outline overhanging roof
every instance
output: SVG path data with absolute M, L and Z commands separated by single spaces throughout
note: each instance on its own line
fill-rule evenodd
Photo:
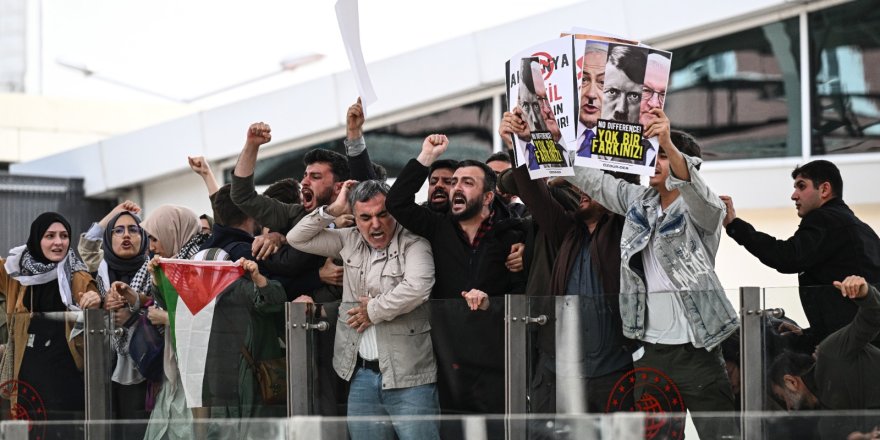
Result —
M 503 83 L 504 63 L 513 53 L 573 27 L 585 27 L 648 41 L 687 39 L 688 32 L 750 17 L 772 15 L 800 4 L 782 0 L 742 0 L 734 2 L 708 2 L 704 0 L 682 0 L 662 3 L 644 0 L 617 1 L 587 1 L 443 42 L 401 55 L 372 63 L 368 67 L 379 101 L 368 109 L 370 119 L 402 113 L 408 110 L 476 92 Z M 343 136 L 345 111 L 357 96 L 354 78 L 348 70 L 173 120 L 39 159 L 11 165 L 12 173 L 84 178 L 86 195 L 98 197 L 186 170 L 186 156 L 202 155 L 212 161 L 232 158 L 239 154 L 248 125 L 256 120 L 272 124 L 273 141 L 266 149 L 291 148 L 305 138 L 336 131 Z

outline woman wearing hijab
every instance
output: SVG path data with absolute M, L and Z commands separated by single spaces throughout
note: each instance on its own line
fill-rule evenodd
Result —
M 209 236 L 202 233 L 198 215 L 188 208 L 172 205 L 162 205 L 154 210 L 141 225 L 148 236 L 150 253 L 166 258 L 190 259 L 199 249 Z M 193 437 L 192 424 L 192 413 L 187 407 L 175 357 L 170 338 L 170 332 L 166 327 L 165 338 L 164 372 L 166 379 L 156 400 L 145 437 L 147 439 L 188 439 Z M 112 285 L 126 300 L 133 307 L 146 302 L 145 292 L 138 292 L 137 296 L 128 285 L 117 282 Z M 147 316 L 154 325 L 169 325 L 167 312 L 151 305 Z M 149 283 L 151 294 L 153 289 L 152 282 Z M 145 277 L 150 278 L 148 272 Z
M 4 353 L 0 377 L 2 381 L 15 380 L 30 387 L 42 400 L 46 413 L 36 413 L 40 408 L 34 405 L 22 405 L 31 421 L 83 419 L 84 399 L 83 359 L 75 344 L 77 338 L 70 338 L 76 319 L 74 312 L 101 306 L 101 299 L 96 286 L 85 265 L 70 247 L 70 224 L 62 215 L 52 212 L 47 212 L 38 216 L 32 223 L 27 243 L 12 249 L 6 259 L 0 258 L 0 294 L 6 295 L 9 326 L 9 345 Z M 17 403 L 24 390 L 12 389 L 11 402 Z M 61 429 L 53 434 L 65 436 L 73 433 L 60 433 Z
M 116 282 L 124 282 L 136 291 L 149 292 L 149 278 L 146 274 L 147 252 L 149 241 L 146 234 L 140 226 L 139 207 L 131 201 L 125 201 L 112 210 L 100 222 L 96 223 L 80 238 L 78 250 L 89 269 L 95 276 L 100 295 L 104 298 L 104 307 L 113 317 L 115 326 L 124 328 L 123 334 L 112 336 L 112 344 L 116 353 L 116 361 L 112 377 L 112 404 L 114 419 L 147 419 L 152 405 L 147 406 L 148 383 L 138 370 L 128 351 L 132 326 L 138 318 L 137 307 L 130 308 L 121 295 L 112 285 Z M 143 437 L 145 426 L 138 424 L 113 426 L 119 431 L 115 436 L 122 438 L 127 433 L 135 437 Z

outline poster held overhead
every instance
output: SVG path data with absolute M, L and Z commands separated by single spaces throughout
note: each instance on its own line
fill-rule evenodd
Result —
M 582 62 L 582 76 L 579 108 L 577 149 L 574 165 L 650 176 L 654 175 L 658 146 L 657 138 L 648 140 L 641 135 L 651 120 L 650 109 L 661 107 L 665 102 L 665 94 L 669 73 L 668 67 L 671 53 L 643 46 L 596 40 L 585 40 Z M 657 69 L 656 65 L 667 65 L 667 70 Z M 657 59 L 666 60 L 665 64 Z M 649 55 L 652 60 L 649 67 Z
M 574 138 L 574 122 L 576 106 L 572 37 L 563 37 L 540 44 L 514 55 L 506 64 L 506 72 L 508 108 L 526 123 L 528 131 L 513 136 L 514 158 L 517 165 L 526 164 L 532 179 L 547 177 L 573 175 L 570 151 L 566 149 L 567 140 Z

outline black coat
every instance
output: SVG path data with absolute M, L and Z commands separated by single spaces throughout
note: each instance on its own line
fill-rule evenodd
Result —
M 429 240 L 434 254 L 436 280 L 432 295 L 433 299 L 461 298 L 461 292 L 476 288 L 492 296 L 524 293 L 524 281 L 522 272 L 513 274 L 506 269 L 505 262 L 513 244 L 523 241 L 522 220 L 511 217 L 503 203 L 494 203 L 492 228 L 480 241 L 475 250 L 460 236 L 458 223 L 448 214 L 441 214 L 415 203 L 415 195 L 428 177 L 429 169 L 413 159 L 402 170 L 386 198 L 386 206 L 389 212 L 403 227 Z
M 779 240 L 769 235 L 758 231 L 750 224 L 737 218 L 726 227 L 728 235 L 767 265 L 782 273 L 798 273 L 802 306 L 811 326 L 810 333 L 814 342 L 819 342 L 832 333 L 850 323 L 856 315 L 857 307 L 852 301 L 841 296 L 838 290 L 830 286 L 835 281 L 841 281 L 850 275 L 860 275 L 872 284 L 880 282 L 880 239 L 870 226 L 859 220 L 848 206 L 839 198 L 834 198 L 804 216 L 795 234 L 786 240 Z

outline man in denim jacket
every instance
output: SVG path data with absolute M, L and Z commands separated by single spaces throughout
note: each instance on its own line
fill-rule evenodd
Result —
M 726 211 L 723 203 L 708 187 L 698 172 L 701 163 L 699 147 L 691 137 L 681 132 L 671 132 L 668 119 L 661 109 L 652 109 L 652 117 L 643 136 L 647 138 L 658 136 L 661 148 L 656 165 L 656 174 L 650 178 L 650 188 L 619 180 L 596 169 L 577 167 L 574 176 L 567 178 L 608 209 L 626 217 L 621 239 L 620 306 L 624 336 L 643 342 L 644 353 L 634 364 L 636 368 L 648 368 L 667 375 L 677 386 L 685 406 L 693 412 L 736 410 L 719 345 L 738 328 L 738 318 L 714 271 L 714 262 L 720 239 L 721 223 Z M 718 438 L 725 435 L 739 435 L 734 420 L 698 418 L 693 420 L 701 438 Z M 637 400 L 642 393 L 637 389 Z

